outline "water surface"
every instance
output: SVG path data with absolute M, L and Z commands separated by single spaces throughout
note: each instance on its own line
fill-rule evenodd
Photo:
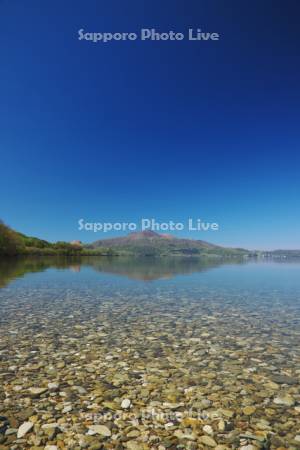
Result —
M 96 258 L 69 259 L 48 257 L 0 261 L 0 381 L 0 391 L 3 441 L 5 445 L 16 445 L 16 450 L 35 446 L 56 445 L 60 448 L 198 449 L 223 445 L 227 448 L 237 448 L 247 444 L 267 448 L 299 448 L 300 398 L 299 384 L 300 370 L 300 264 L 296 262 L 249 262 L 202 260 L 189 258 L 155 259 Z M 18 440 L 13 430 L 28 420 L 36 425 Z M 44 425 L 55 423 L 55 432 L 51 434 Z M 106 436 L 103 429 L 92 428 L 99 425 L 106 427 Z M 123 400 L 130 401 L 129 408 L 125 408 Z M 39 394 L 32 388 L 40 388 Z

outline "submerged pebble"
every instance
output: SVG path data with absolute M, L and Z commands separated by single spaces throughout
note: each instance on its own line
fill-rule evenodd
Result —
M 33 428 L 34 424 L 34 423 L 27 421 L 29 422 L 24 422 L 18 429 L 17 433 L 17 437 L 18 439 L 23 437 L 24 436 Z
M 42 286 L 35 289 L 17 288 L 0 291 L 1 316 L 0 321 L 0 449 L 27 450 L 77 450 L 81 448 L 93 450 L 190 450 L 205 449 L 228 450 L 295 449 L 299 447 L 300 399 L 300 359 L 299 302 L 273 292 L 258 294 L 195 285 L 189 289 L 152 287 L 146 285 L 119 289 L 116 285 L 101 283 L 94 286 Z

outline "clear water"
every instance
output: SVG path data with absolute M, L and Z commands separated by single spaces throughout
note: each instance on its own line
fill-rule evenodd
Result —
M 0 339 L 0 370 L 3 405 L 0 415 L 7 417 L 12 414 L 21 422 L 24 408 L 30 406 L 39 417 L 46 410 L 51 418 L 41 419 L 47 421 L 59 420 L 65 423 L 64 433 L 66 437 L 72 434 L 75 448 L 79 441 L 78 435 L 87 435 L 87 414 L 94 413 L 90 423 L 107 423 L 112 430 L 112 437 L 103 438 L 103 448 L 115 448 L 128 440 L 126 425 L 136 427 L 141 432 L 133 440 L 146 448 L 157 448 L 167 440 L 172 448 L 202 448 L 203 425 L 212 425 L 214 443 L 234 448 L 248 444 L 274 448 L 283 447 L 297 448 L 300 418 L 300 264 L 296 262 L 232 262 L 223 263 L 185 259 L 164 259 L 84 258 L 80 260 L 54 259 L 50 257 L 0 262 Z M 67 398 L 48 391 L 36 399 L 27 394 L 32 386 L 46 386 L 50 382 L 58 382 L 63 392 L 67 384 L 73 393 Z M 136 423 L 123 418 L 124 426 L 102 416 L 122 409 L 120 405 L 123 398 L 129 398 Z M 156 415 L 143 420 L 143 414 L 150 410 L 168 412 L 165 422 L 174 424 L 170 429 L 157 421 Z M 169 417 L 175 410 L 186 415 L 186 422 Z M 197 426 L 188 422 L 195 413 L 199 422 Z M 74 386 L 81 385 L 87 393 L 78 394 Z M 190 439 L 180 437 L 176 431 L 192 434 Z M 63 407 L 70 403 L 73 411 L 63 413 Z M 76 423 L 84 428 L 73 437 Z M 247 415 L 247 406 L 252 406 L 255 410 Z M 22 449 L 32 444 L 25 439 Z M 96 388 L 101 390 L 97 398 L 93 393 Z M 151 445 L 152 433 L 158 438 Z M 43 445 L 49 441 L 41 437 Z

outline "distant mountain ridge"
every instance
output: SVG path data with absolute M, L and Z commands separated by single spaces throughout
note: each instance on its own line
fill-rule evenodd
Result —
M 194 240 L 176 237 L 169 234 L 161 234 L 149 230 L 145 231 L 131 233 L 126 236 L 99 240 L 85 247 L 91 249 L 95 249 L 103 247 L 110 248 L 114 251 L 123 252 L 127 254 L 148 255 L 158 256 L 167 255 L 186 255 L 193 256 L 216 255 L 231 255 L 235 254 L 240 255 L 247 253 L 247 250 L 239 249 L 231 249 L 223 247 L 201 240 Z
M 149 230 L 146 231 L 129 233 L 128 235 L 120 237 L 103 239 L 104 240 L 99 240 L 90 245 L 96 246 L 100 246 L 97 244 L 103 243 L 108 244 L 117 245 L 121 245 L 124 243 L 129 243 L 141 241 L 152 243 L 158 240 L 160 242 L 164 241 L 183 242 L 189 243 L 192 242 L 198 243 L 202 246 L 207 248 L 218 247 L 218 246 L 209 243 L 205 241 L 199 240 L 194 240 L 183 238 L 178 238 L 175 236 L 168 234 L 162 234 Z
M 24 255 L 72 256 L 185 256 L 224 258 L 269 258 L 281 260 L 287 259 L 300 258 L 300 250 L 296 250 L 252 251 L 240 248 L 228 248 L 217 245 L 201 240 L 195 240 L 183 238 L 179 238 L 169 234 L 160 234 L 150 230 L 141 232 L 134 232 L 126 236 L 99 240 L 91 244 L 84 244 L 77 240 L 70 242 L 60 241 L 53 243 L 35 237 L 27 236 L 14 230 L 6 225 L 0 219 L 0 257 Z

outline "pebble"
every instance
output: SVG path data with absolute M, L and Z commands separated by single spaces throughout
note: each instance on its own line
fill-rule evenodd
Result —
M 125 443 L 127 450 L 144 450 L 144 447 L 140 444 L 135 441 L 129 441 Z
M 255 413 L 256 409 L 254 406 L 247 406 L 243 408 L 243 413 L 246 415 L 251 415 Z
M 196 437 L 194 433 L 185 433 L 181 430 L 179 429 L 174 432 L 174 436 L 180 439 L 185 440 L 183 439 L 190 440 L 196 440 Z
M 110 437 L 111 436 L 111 432 L 109 428 L 107 426 L 101 425 L 91 425 L 93 426 L 89 426 L 89 430 L 88 433 L 89 435 L 93 435 L 98 434 L 106 437 Z
M 283 394 L 285 395 L 278 396 L 275 398 L 274 399 L 274 403 L 280 405 L 288 406 L 292 406 L 295 404 L 295 400 L 294 399 L 291 395 L 287 394 Z
M 124 399 L 121 404 L 121 406 L 123 409 L 127 409 L 131 406 L 131 402 L 130 399 Z
M 17 434 L 17 438 L 19 439 L 26 435 L 33 427 L 34 425 L 34 423 L 27 421 L 28 422 L 24 422 L 18 429 Z
M 59 389 L 59 384 L 57 383 L 52 382 L 54 383 L 48 383 L 48 389 L 52 391 L 55 391 Z
M 130 431 L 127 435 L 127 438 L 134 438 L 140 436 L 140 434 L 141 434 L 139 430 L 134 430 Z
M 283 374 L 272 375 L 272 381 L 276 383 L 283 384 L 294 385 L 299 384 L 299 380 L 297 378 L 288 376 Z
M 7 430 L 6 428 L 5 435 L 6 436 L 8 436 L 13 434 L 17 434 L 18 430 L 15 428 L 8 428 Z
M 62 413 L 67 413 L 72 411 L 73 407 L 70 405 L 68 405 L 64 407 L 62 411 Z
M 221 419 L 218 423 L 218 429 L 221 433 L 222 432 L 225 430 L 225 424 L 224 420 Z
M 210 435 L 213 435 L 213 429 L 210 425 L 207 425 L 203 426 L 203 430 L 206 434 Z
M 42 388 L 36 387 L 33 387 L 29 388 L 29 391 L 31 395 L 35 396 L 39 396 L 47 391 L 49 389 L 45 388 L 41 387 Z
M 200 436 L 200 441 L 201 443 L 210 447 L 216 447 L 217 445 L 216 441 L 212 438 L 209 436 L 204 435 L 206 436 Z
M 55 428 L 54 429 L 59 427 L 59 424 L 56 422 L 51 423 L 44 424 L 40 427 L 43 429 L 51 429 Z

